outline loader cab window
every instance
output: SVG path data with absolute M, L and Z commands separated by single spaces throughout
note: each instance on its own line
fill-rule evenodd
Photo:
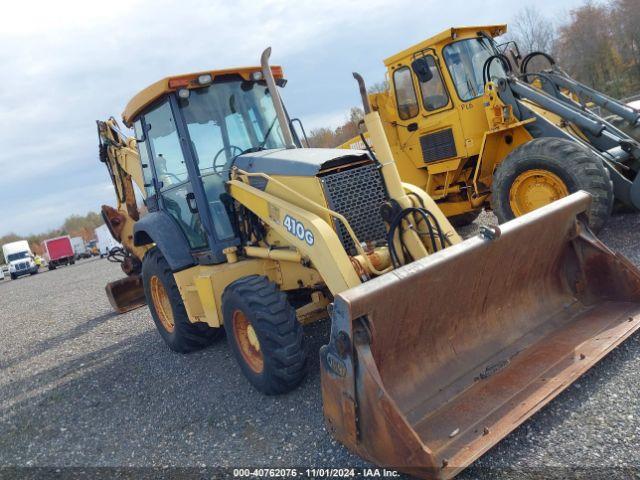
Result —
M 142 124 L 139 118 L 134 124 L 135 138 L 138 139 L 138 150 L 140 157 L 141 167 L 147 198 L 154 196 L 156 192 L 153 180 L 153 174 L 150 160 L 147 148 L 144 142 L 144 134 Z
M 460 99 L 465 102 L 481 96 L 484 92 L 483 75 L 483 69 L 485 62 L 494 52 L 489 39 L 483 37 L 458 41 L 447 45 L 443 50 L 444 59 Z M 506 74 L 500 62 L 496 61 L 491 64 L 490 77 L 505 78 Z
M 199 213 L 189 204 L 190 198 L 193 194 L 191 183 L 188 177 L 184 155 L 182 151 L 173 113 L 169 102 L 165 101 L 144 115 L 144 123 L 146 127 L 146 136 L 155 175 L 156 185 L 163 203 L 165 211 L 173 217 L 186 236 L 192 249 L 204 249 L 208 244 Z
M 415 117 L 418 113 L 419 110 L 417 98 L 412 78 L 412 74 L 409 67 L 404 66 L 399 68 L 393 73 L 393 77 L 396 100 L 399 117 L 404 120 Z
M 245 81 L 239 75 L 230 75 L 217 78 L 210 86 L 191 90 L 188 98 L 179 99 L 180 108 L 187 127 L 195 160 L 198 166 L 218 240 L 232 239 L 235 235 L 230 221 L 225 182 L 229 179 L 229 173 L 235 157 L 245 152 L 269 149 L 285 148 L 284 140 L 280 131 L 274 106 L 269 92 L 264 82 Z
M 426 63 L 431 73 L 431 78 L 424 82 L 420 81 L 419 84 L 424 108 L 428 111 L 433 111 L 445 107 L 449 102 L 449 98 L 438 67 L 433 56 L 427 55 L 425 58 Z

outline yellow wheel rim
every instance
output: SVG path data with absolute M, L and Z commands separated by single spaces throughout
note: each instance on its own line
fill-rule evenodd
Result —
M 537 169 L 532 169 L 522 173 L 516 178 L 511 187 L 509 193 L 509 201 L 511 209 L 515 216 L 520 216 L 569 195 L 569 191 L 566 185 L 562 179 L 554 173 L 547 170 Z
M 170 300 L 162 282 L 157 276 L 152 276 L 150 282 L 150 288 L 153 304 L 159 320 L 165 330 L 172 333 L 175 327 L 175 322 Z
M 253 327 L 241 310 L 234 310 L 232 321 L 233 327 L 233 333 L 236 339 L 241 354 L 245 362 L 254 373 L 259 374 L 264 370 L 264 358 L 261 349 L 259 340 Z

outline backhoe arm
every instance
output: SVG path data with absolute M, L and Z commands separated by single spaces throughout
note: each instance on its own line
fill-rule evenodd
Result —
M 150 246 L 135 246 L 133 240 L 133 228 L 140 215 L 133 184 L 135 181 L 144 198 L 145 194 L 144 182 L 135 140 L 122 134 L 115 119 L 111 118 L 106 121 L 97 121 L 100 159 L 107 167 L 116 193 L 117 207 L 102 205 L 101 212 L 104 220 L 114 238 L 123 245 L 122 251 L 110 252 L 109 259 L 121 263 L 121 268 L 128 277 L 108 284 L 106 288 L 107 297 L 116 311 L 122 313 L 144 305 L 145 301 L 140 275 L 142 258 Z

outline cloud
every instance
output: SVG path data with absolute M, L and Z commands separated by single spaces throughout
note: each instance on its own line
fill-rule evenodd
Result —
M 273 46 L 273 63 L 283 64 L 289 81 L 284 94 L 290 113 L 303 119 L 307 130 L 326 124 L 334 127 L 352 106 L 360 103 L 351 72 L 357 68 L 372 84 L 385 76 L 381 59 L 451 25 L 489 23 L 507 19 L 519 9 L 517 2 L 494 0 L 488 3 L 452 0 L 445 6 L 434 0 L 418 2 L 408 0 L 326 1 L 242 0 L 232 2 L 201 0 L 112 0 L 108 5 L 84 0 L 30 1 L 3 4 L 3 24 L 0 34 L 0 65 L 3 73 L 0 100 L 0 208 L 13 214 L 0 225 L 0 235 L 9 231 L 29 233 L 60 225 L 67 215 L 97 209 L 102 201 L 115 201 L 102 187 L 107 179 L 105 168 L 97 162 L 95 120 L 120 115 L 127 101 L 139 90 L 160 78 L 173 74 L 258 63 L 259 55 L 266 46 Z M 541 0 L 540 9 L 556 8 L 550 0 Z

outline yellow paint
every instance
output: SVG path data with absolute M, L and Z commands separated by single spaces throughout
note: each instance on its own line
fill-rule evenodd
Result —
M 569 195 L 569 189 L 560 177 L 550 171 L 542 169 L 534 169 L 523 172 L 516 178 L 511 186 L 509 193 L 509 202 L 512 210 L 516 216 L 520 216 L 560 199 Z

